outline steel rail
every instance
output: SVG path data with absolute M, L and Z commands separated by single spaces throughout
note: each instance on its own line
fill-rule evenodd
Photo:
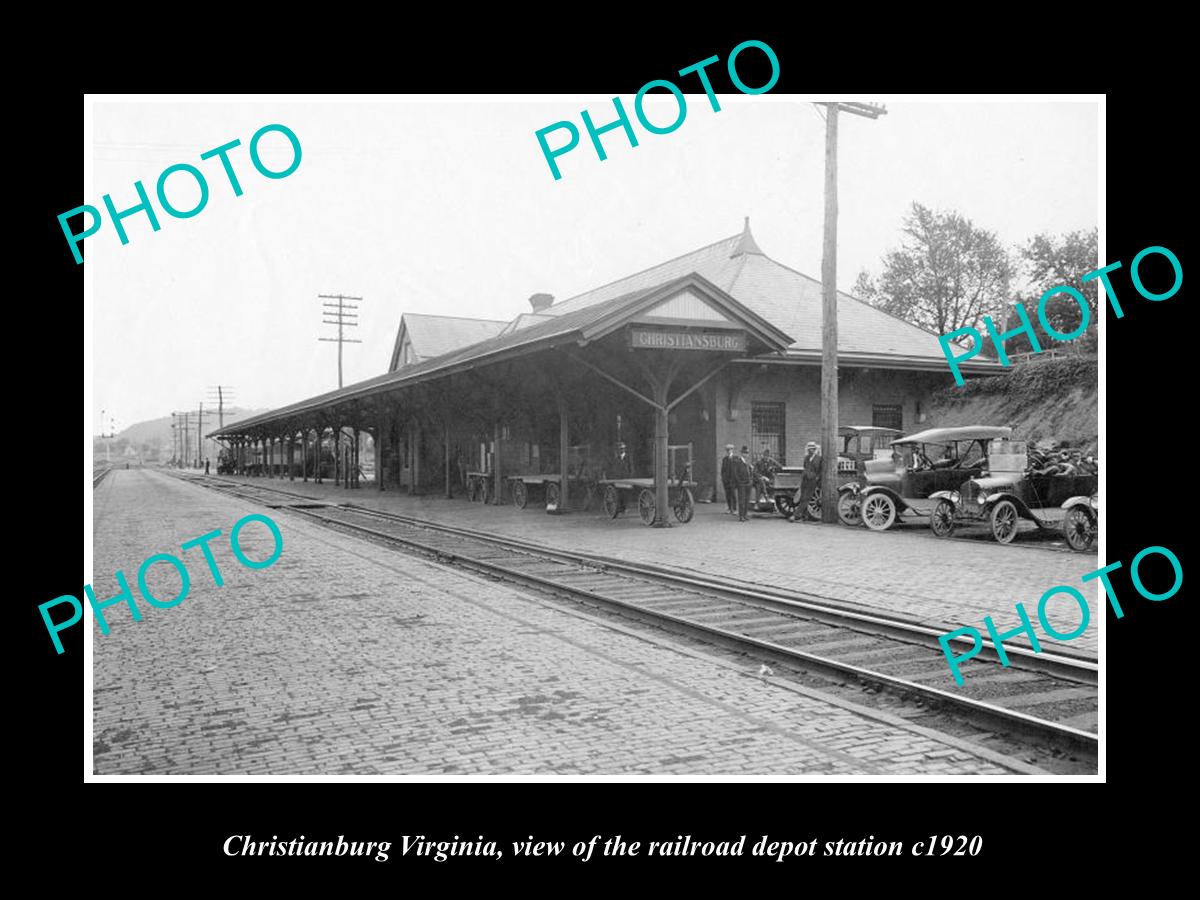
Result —
M 751 606 L 831 626 L 927 648 L 937 645 L 938 630 L 912 622 L 840 608 L 814 595 L 734 587 L 702 577 L 592 554 L 560 550 L 522 540 L 348 504 L 293 505 L 308 498 L 267 486 L 248 485 L 189 478 L 184 479 L 259 502 L 252 492 L 268 492 L 288 499 L 279 506 L 331 528 L 410 548 L 443 563 L 451 563 L 560 595 L 573 596 L 648 622 L 698 634 L 736 648 L 750 647 L 773 658 L 844 675 L 900 693 L 967 711 L 971 716 L 1094 755 L 1098 750 L 1097 734 L 975 698 L 725 628 L 620 599 L 583 586 L 566 584 L 546 575 L 523 571 L 492 559 L 483 559 L 408 535 L 399 535 L 320 513 L 323 507 L 430 534 L 442 534 L 500 548 L 516 554 L 593 569 L 599 573 L 647 580 L 685 591 L 741 601 Z M 1015 669 L 1026 669 L 1089 687 L 1096 685 L 1097 663 L 1059 654 L 1036 654 L 1022 647 L 1006 648 Z M 975 660 L 999 663 L 992 647 L 990 658 L 981 653 Z

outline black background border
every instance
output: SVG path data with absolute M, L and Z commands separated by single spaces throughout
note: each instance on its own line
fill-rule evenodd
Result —
M 1181 402 L 1193 381 L 1173 343 L 1187 340 L 1185 289 L 1161 304 L 1142 300 L 1128 284 L 1127 263 L 1145 246 L 1172 248 L 1187 270 L 1183 233 L 1185 141 L 1171 137 L 1179 100 L 1168 92 L 1131 90 L 1107 93 L 1107 262 L 1122 260 L 1127 268 L 1114 279 L 1126 316 L 1107 316 L 1108 397 L 1107 492 L 1103 508 L 1108 560 L 1126 563 L 1114 580 L 1127 614 L 1120 620 L 1107 613 L 1107 786 L 1046 784 L 497 784 L 84 784 L 81 733 L 82 628 L 64 634 L 67 654 L 55 656 L 35 607 L 44 600 L 81 589 L 65 521 L 79 498 L 79 428 L 65 347 L 50 350 L 45 362 L 22 367 L 32 390 L 14 392 L 11 406 L 55 413 L 32 440 L 37 479 L 15 478 L 25 511 L 10 572 L 16 570 L 25 662 L 19 674 L 21 771 L 33 770 L 34 799 L 20 810 L 34 846 L 64 862 L 76 853 L 111 855 L 110 868 L 167 860 L 192 882 L 303 879 L 324 871 L 352 879 L 383 873 L 388 884 L 405 885 L 404 875 L 436 874 L 441 885 L 483 877 L 498 885 L 512 875 L 529 884 L 541 874 L 585 874 L 590 882 L 618 884 L 653 865 L 649 859 L 476 862 L 400 859 L 399 836 L 572 840 L 619 833 L 630 839 L 749 837 L 914 840 L 933 834 L 983 834 L 986 851 L 977 859 L 817 859 L 770 865 L 757 859 L 658 861 L 660 873 L 690 880 L 728 872 L 800 885 L 811 871 L 886 878 L 896 871 L 934 880 L 970 870 L 978 877 L 1008 872 L 1019 885 L 1021 861 L 1049 854 L 1067 869 L 1096 862 L 1140 824 L 1116 817 L 1094 792 L 1118 785 L 1129 800 L 1165 802 L 1188 760 L 1173 749 L 1173 723 L 1186 703 L 1186 588 L 1163 604 L 1137 599 L 1127 577 L 1128 561 L 1146 545 L 1167 545 L 1189 571 L 1181 517 L 1188 491 L 1189 408 Z M 428 40 L 338 66 L 312 66 L 282 82 L 268 76 L 269 59 L 255 75 L 166 72 L 158 88 L 174 92 L 385 89 L 416 92 L 598 92 L 629 97 L 642 83 L 755 37 L 772 45 L 781 60 L 781 79 L 771 93 L 818 90 L 833 82 L 813 59 L 813 35 L 751 25 L 622 40 L 599 35 L 586 45 L 578 33 L 552 44 L 532 36 L 527 47 Z M 30 193 L 17 224 L 34 236 L 11 238 L 41 261 L 30 287 L 64 311 L 46 327 L 46 338 L 65 337 L 82 291 L 82 268 L 74 264 L 54 217 L 84 201 L 78 172 L 83 94 L 66 84 L 29 98 L 24 120 L 39 130 L 30 154 L 41 175 L 16 186 Z M 225 859 L 219 848 L 231 834 L 394 841 L 389 864 L 344 860 Z M 898 64 L 877 82 L 846 76 L 855 93 L 871 97 L 873 83 L 894 91 L 1099 90 L 1073 68 L 1056 73 L 1062 85 L 1006 71 L 994 78 L 964 78 L 951 85 L 902 73 Z M 89 90 L 145 89 L 130 79 L 100 78 Z M 97 347 L 96 365 L 121 348 Z M 128 679 L 154 679 L 153 671 L 133 671 Z M 997 597 L 998 610 L 1019 598 Z M 745 81 L 762 83 L 748 67 Z M 717 92 L 731 89 L 714 76 Z

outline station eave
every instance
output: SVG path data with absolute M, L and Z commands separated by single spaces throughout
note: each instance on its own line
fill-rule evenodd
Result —
M 456 351 L 331 392 L 313 397 L 235 424 L 212 433 L 213 437 L 244 434 L 248 431 L 282 423 L 351 401 L 359 400 L 486 365 L 568 344 L 585 345 L 613 333 L 642 312 L 683 289 L 692 289 L 703 295 L 735 324 L 744 329 L 769 351 L 784 353 L 793 339 L 699 274 L 691 273 L 667 282 L 539 322 L 520 330 L 499 335 Z
M 935 371 L 950 374 L 950 370 L 944 357 L 933 357 L 838 350 L 838 366 L 854 366 L 870 368 Z M 819 366 L 823 360 L 821 348 L 790 348 L 784 355 L 750 360 L 746 362 L 767 363 L 776 365 Z M 959 362 L 959 369 L 965 374 L 993 375 L 1011 372 L 1011 367 L 1002 366 L 999 362 L 988 360 L 980 361 L 973 360 Z

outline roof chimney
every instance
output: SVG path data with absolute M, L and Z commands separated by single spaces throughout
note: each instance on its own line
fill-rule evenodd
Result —
M 554 296 L 546 293 L 536 293 L 529 298 L 530 304 L 534 313 L 539 313 L 551 306 L 554 301 Z

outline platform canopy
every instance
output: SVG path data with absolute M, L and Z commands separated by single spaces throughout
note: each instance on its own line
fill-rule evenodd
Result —
M 570 372 L 590 371 L 651 403 L 656 388 L 684 385 L 679 394 L 734 359 L 769 357 L 784 353 L 793 339 L 696 272 L 531 324 L 526 327 L 472 344 L 459 350 L 243 420 L 212 433 L 212 437 L 261 436 L 332 423 L 355 425 L 363 412 L 371 413 L 380 402 L 404 402 L 419 389 L 422 407 L 442 394 L 456 395 L 459 412 L 502 391 L 512 401 L 514 390 L 532 402 L 559 391 L 582 387 Z
M 734 360 L 777 358 L 786 352 L 793 339 L 698 273 L 693 272 L 566 313 L 536 318 L 527 324 L 444 355 L 232 424 L 211 434 L 235 443 L 282 442 L 332 429 L 337 436 L 347 427 L 368 431 L 379 440 L 398 419 L 420 429 L 432 428 L 447 434 L 452 428 L 500 438 L 502 424 L 543 423 L 554 417 L 560 425 L 560 459 L 567 459 L 569 420 L 582 418 L 593 423 L 605 417 L 615 395 L 634 399 L 654 414 L 655 524 L 666 524 L 670 413 Z M 493 472 L 500 497 L 499 466 Z

